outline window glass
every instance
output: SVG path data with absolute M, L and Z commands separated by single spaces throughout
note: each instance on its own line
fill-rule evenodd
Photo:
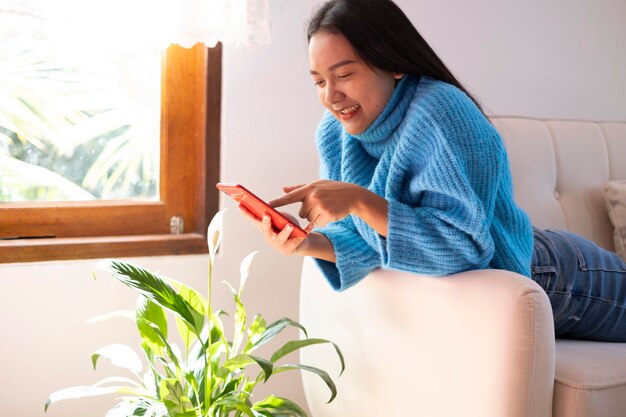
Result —
M 161 51 L 157 47 L 127 48 L 96 48 L 93 44 L 56 42 L 52 38 L 35 42 L 11 44 L 7 41 L 0 50 L 0 202 L 49 201 L 78 201 L 100 199 L 135 199 L 158 200 L 161 92 Z

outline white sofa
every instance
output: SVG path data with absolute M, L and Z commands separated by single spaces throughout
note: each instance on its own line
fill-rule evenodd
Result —
M 347 370 L 337 379 L 339 365 L 334 351 L 323 346 L 301 350 L 301 360 L 331 371 L 338 388 L 338 397 L 328 405 L 329 391 L 316 376 L 304 373 L 303 382 L 312 417 L 390 417 L 403 416 L 436 417 L 613 417 L 626 416 L 626 344 L 554 339 L 553 311 L 546 294 L 534 281 L 514 273 L 496 270 L 474 271 L 446 277 L 427 277 L 392 271 L 375 271 L 354 287 L 340 294 L 332 291 L 312 260 L 305 259 L 302 271 L 300 320 L 313 335 L 333 340 L 343 349 Z M 603 247 L 613 249 L 612 231 L 601 188 L 607 180 L 626 179 L 626 123 L 603 123 L 496 117 L 493 122 L 503 136 L 508 150 L 517 201 L 529 214 L 535 226 L 570 230 L 592 239 Z

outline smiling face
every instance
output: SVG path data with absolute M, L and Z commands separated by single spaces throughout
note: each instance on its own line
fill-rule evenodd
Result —
M 382 112 L 393 93 L 397 79 L 401 78 L 403 74 L 395 74 L 373 68 L 367 65 L 354 49 L 348 40 L 342 34 L 321 31 L 312 36 L 309 43 L 309 57 L 311 74 L 316 86 L 320 102 L 340 121 L 349 134 L 362 134 L 376 119 Z

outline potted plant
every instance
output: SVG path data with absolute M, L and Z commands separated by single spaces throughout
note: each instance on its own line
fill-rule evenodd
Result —
M 95 271 L 106 271 L 114 278 L 140 293 L 134 316 L 141 339 L 141 347 L 149 368 L 142 374 L 142 363 L 136 352 L 126 345 L 114 344 L 103 347 L 91 355 L 94 368 L 102 357 L 131 372 L 135 378 L 121 377 L 108 377 L 91 386 L 81 386 L 62 389 L 51 394 L 44 408 L 60 400 L 115 393 L 123 394 L 115 406 L 107 413 L 107 417 L 137 416 L 148 417 L 232 417 L 307 416 L 301 407 L 291 400 L 273 395 L 252 403 L 252 392 L 259 383 L 267 381 L 271 375 L 292 370 L 301 370 L 318 374 L 331 390 L 330 403 L 336 395 L 336 388 L 330 376 L 324 370 L 301 364 L 277 364 L 279 360 L 288 354 L 306 346 L 317 344 L 333 344 L 344 371 L 344 360 L 339 347 L 328 340 L 309 338 L 303 326 L 288 318 L 282 318 L 268 325 L 261 315 L 256 315 L 248 325 L 246 311 L 242 301 L 242 293 L 255 251 L 241 262 L 241 278 L 239 288 L 235 289 L 227 283 L 234 297 L 233 336 L 228 341 L 221 318 L 228 313 L 221 310 L 214 311 L 211 306 L 212 271 L 214 259 L 222 237 L 223 210 L 212 219 L 207 235 L 209 250 L 208 294 L 206 298 L 191 287 L 133 264 L 116 260 L 104 260 L 98 264 Z M 267 359 L 254 354 L 257 349 L 271 340 L 290 325 L 304 331 L 306 339 L 288 341 Z M 180 348 L 172 341 L 167 316 L 173 316 L 182 344 Z M 107 314 L 94 320 L 112 317 L 117 314 Z

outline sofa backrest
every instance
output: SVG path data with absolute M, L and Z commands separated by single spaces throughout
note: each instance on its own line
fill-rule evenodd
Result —
M 514 185 L 515 197 L 519 205 L 526 210 L 535 226 L 542 228 L 552 228 L 569 230 L 591 239 L 601 246 L 613 250 L 613 229 L 608 216 L 603 193 L 603 186 L 608 180 L 626 180 L 626 123 L 576 121 L 566 120 L 546 120 L 516 117 L 494 117 L 490 119 L 502 136 L 507 148 Z

